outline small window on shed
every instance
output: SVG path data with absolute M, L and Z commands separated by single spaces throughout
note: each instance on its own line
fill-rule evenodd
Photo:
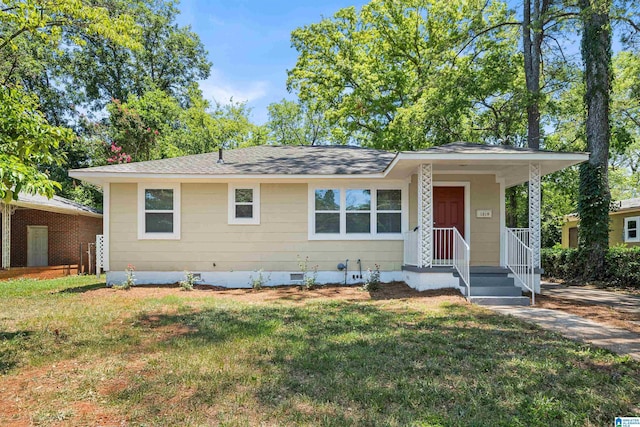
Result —
M 624 236 L 624 242 L 640 242 L 640 217 L 630 217 L 625 219 Z

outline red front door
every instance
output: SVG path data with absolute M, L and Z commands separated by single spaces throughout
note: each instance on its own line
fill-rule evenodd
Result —
M 434 215 L 434 228 L 450 228 L 455 227 L 464 239 L 465 235 L 464 212 L 464 187 L 433 187 Z M 453 258 L 453 232 L 444 230 L 434 230 L 434 260 L 449 260 Z

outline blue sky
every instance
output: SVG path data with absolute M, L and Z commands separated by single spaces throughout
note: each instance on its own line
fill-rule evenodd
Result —
M 293 98 L 286 92 L 286 71 L 295 65 L 297 53 L 290 45 L 290 33 L 296 28 L 319 21 L 323 17 L 330 17 L 340 8 L 352 6 L 361 7 L 367 1 L 331 0 L 291 0 L 269 1 L 235 0 L 180 0 L 181 15 L 178 20 L 180 25 L 190 25 L 200 37 L 208 52 L 213 66 L 210 78 L 200 83 L 206 98 L 226 103 L 232 96 L 235 101 L 246 101 L 253 110 L 252 120 L 260 125 L 267 120 L 267 105 L 284 97 Z

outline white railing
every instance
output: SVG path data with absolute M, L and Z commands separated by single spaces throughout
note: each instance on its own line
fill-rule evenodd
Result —
M 461 235 L 456 227 L 452 228 L 453 244 L 453 266 L 456 270 L 467 288 L 467 298 L 471 298 L 470 275 L 469 267 L 470 261 L 470 249 L 468 244 Z
M 432 266 L 454 266 L 454 234 L 453 232 L 454 228 L 433 228 L 433 255 Z
M 517 238 L 521 240 L 523 244 L 529 247 L 530 247 L 530 229 L 528 228 L 511 228 L 507 229 L 510 230 L 514 233 Z
M 418 242 L 419 234 L 416 228 L 415 230 L 404 233 L 404 264 L 409 265 L 418 266 Z
M 524 287 L 530 290 L 532 295 L 532 305 L 535 305 L 534 273 L 533 258 L 533 250 L 520 238 L 524 238 L 528 241 L 529 234 L 528 229 L 512 229 L 506 228 L 506 238 L 507 266 L 514 275 L 516 279 L 522 283 Z
M 96 248 L 95 252 L 96 260 L 96 275 L 99 279 L 104 263 L 104 235 L 96 235 Z

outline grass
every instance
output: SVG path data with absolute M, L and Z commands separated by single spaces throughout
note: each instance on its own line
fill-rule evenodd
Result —
M 484 426 L 611 425 L 615 416 L 640 414 L 640 365 L 630 359 L 564 339 L 511 318 L 500 316 L 456 298 L 367 299 L 353 291 L 354 298 L 261 299 L 262 292 L 246 298 L 240 293 L 146 289 L 114 291 L 88 277 L 40 281 L 0 282 L 0 401 L 13 403 L 0 405 L 0 425 L 23 421 L 38 425 L 212 425 L 355 425 Z

